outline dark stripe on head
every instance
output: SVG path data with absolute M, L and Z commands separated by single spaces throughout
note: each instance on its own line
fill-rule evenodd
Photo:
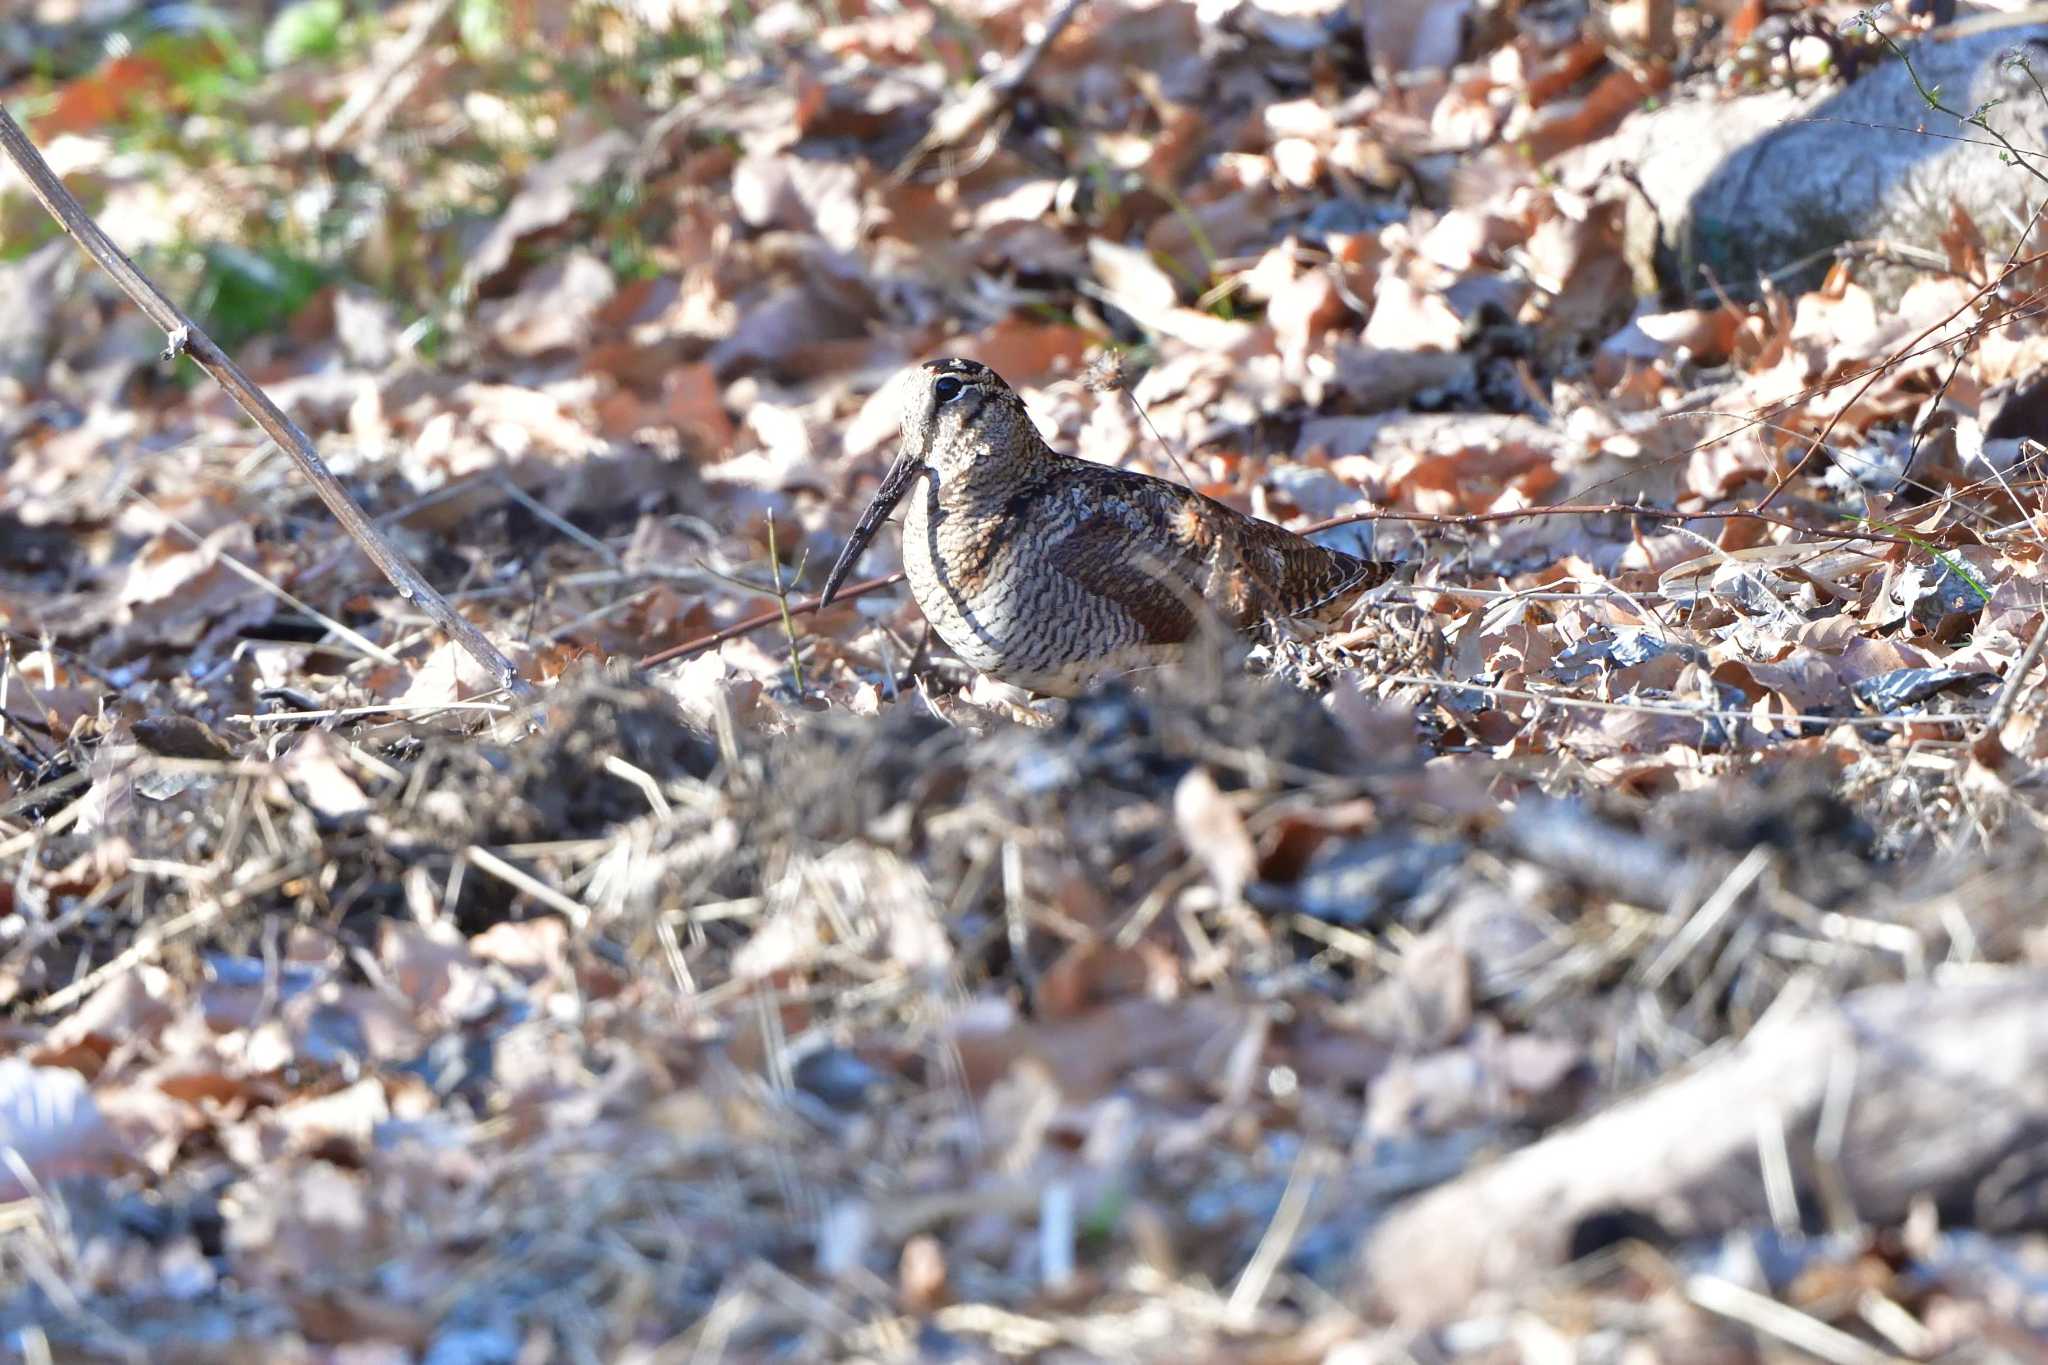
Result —
M 951 374 L 967 377 L 975 377 L 988 373 L 988 367 L 980 362 L 969 359 L 953 357 L 947 357 L 925 361 L 923 367 L 928 373 L 939 374 Z
M 986 391 L 976 388 L 969 391 L 956 400 L 960 430 L 971 430 L 979 421 L 989 406 L 990 396 Z

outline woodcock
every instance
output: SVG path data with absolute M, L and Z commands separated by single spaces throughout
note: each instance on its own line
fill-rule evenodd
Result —
M 827 578 L 822 601 L 830 603 L 881 524 L 908 493 L 902 559 L 912 594 L 934 630 L 961 658 L 997 679 L 1049 695 L 1072 696 L 1104 673 L 1172 661 L 1207 628 L 1243 632 L 1271 619 L 1333 621 L 1363 593 L 1388 579 L 1392 565 L 1353 557 L 1227 507 L 1183 485 L 1059 454 L 1043 442 L 1019 397 L 995 371 L 970 359 L 936 359 L 914 371 L 901 416 L 902 448 Z

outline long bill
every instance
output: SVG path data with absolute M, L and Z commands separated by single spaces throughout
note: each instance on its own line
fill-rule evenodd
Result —
M 904 496 L 922 468 L 923 460 L 905 449 L 897 458 L 861 516 L 827 578 L 820 600 L 821 606 L 830 604 L 870 542 Z

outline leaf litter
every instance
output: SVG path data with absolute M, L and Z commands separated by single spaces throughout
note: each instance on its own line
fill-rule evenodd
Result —
M 1933 1358 L 1978 1342 L 2027 1358 L 2041 1228 L 2016 1173 L 1935 1129 L 1914 1199 L 1840 1203 L 1837 1127 L 1761 1124 L 1740 1200 L 1672 1181 L 1581 1217 L 1597 1168 L 1489 1270 L 1402 1275 L 1404 1225 L 1501 1171 L 1569 1166 L 1585 1120 L 1741 1071 L 1744 1040 L 1915 991 L 1938 1022 L 1962 989 L 2037 981 L 2041 804 L 2039 472 L 2025 396 L 2043 345 L 2031 237 L 2003 261 L 1960 219 L 1941 238 L 1948 261 L 1890 297 L 1844 259 L 1809 293 L 1738 281 L 1687 302 L 1647 297 L 1657 266 L 1625 238 L 1629 168 L 1575 159 L 1676 79 L 1616 10 L 1603 22 L 1372 4 L 605 8 L 403 4 L 325 22 L 315 0 L 283 37 L 238 7 L 213 37 L 147 31 L 135 57 L 95 43 L 139 8 L 43 6 L 52 60 L 3 72 L 37 142 L 153 274 L 249 338 L 239 353 L 412 556 L 551 693 L 539 735 L 504 714 L 215 394 L 154 363 L 158 339 L 6 188 L 0 388 L 0 982 L 6 1346 L 13 1354 L 414 1360 L 792 1358 L 1377 1360 L 1606 1352 Z M 1063 448 L 1197 486 L 1254 514 L 1357 537 L 1409 566 L 1387 599 L 1328 637 L 1265 640 L 1060 706 L 1030 706 L 933 649 L 900 589 L 802 612 L 894 443 L 893 372 L 949 352 L 994 364 Z M 1678 39 L 1705 74 L 1736 40 L 1682 11 Z M 1130 395 L 1083 376 L 1103 353 L 1122 358 Z M 390 100 L 338 117 L 356 87 L 381 81 Z

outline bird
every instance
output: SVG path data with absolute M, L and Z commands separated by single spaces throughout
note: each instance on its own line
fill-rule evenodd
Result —
M 997 680 L 1051 697 L 1077 696 L 1104 675 L 1173 662 L 1205 631 L 1249 632 L 1268 620 L 1335 621 L 1363 594 L 1391 577 L 1393 564 L 1352 556 L 1237 511 L 1184 485 L 1058 453 L 1042 439 L 1017 392 L 992 369 L 972 359 L 938 358 L 915 366 L 904 386 L 900 451 L 853 530 L 824 585 L 820 605 L 829 605 L 882 525 L 905 496 L 902 561 L 912 595 L 934 632 L 964 661 Z

